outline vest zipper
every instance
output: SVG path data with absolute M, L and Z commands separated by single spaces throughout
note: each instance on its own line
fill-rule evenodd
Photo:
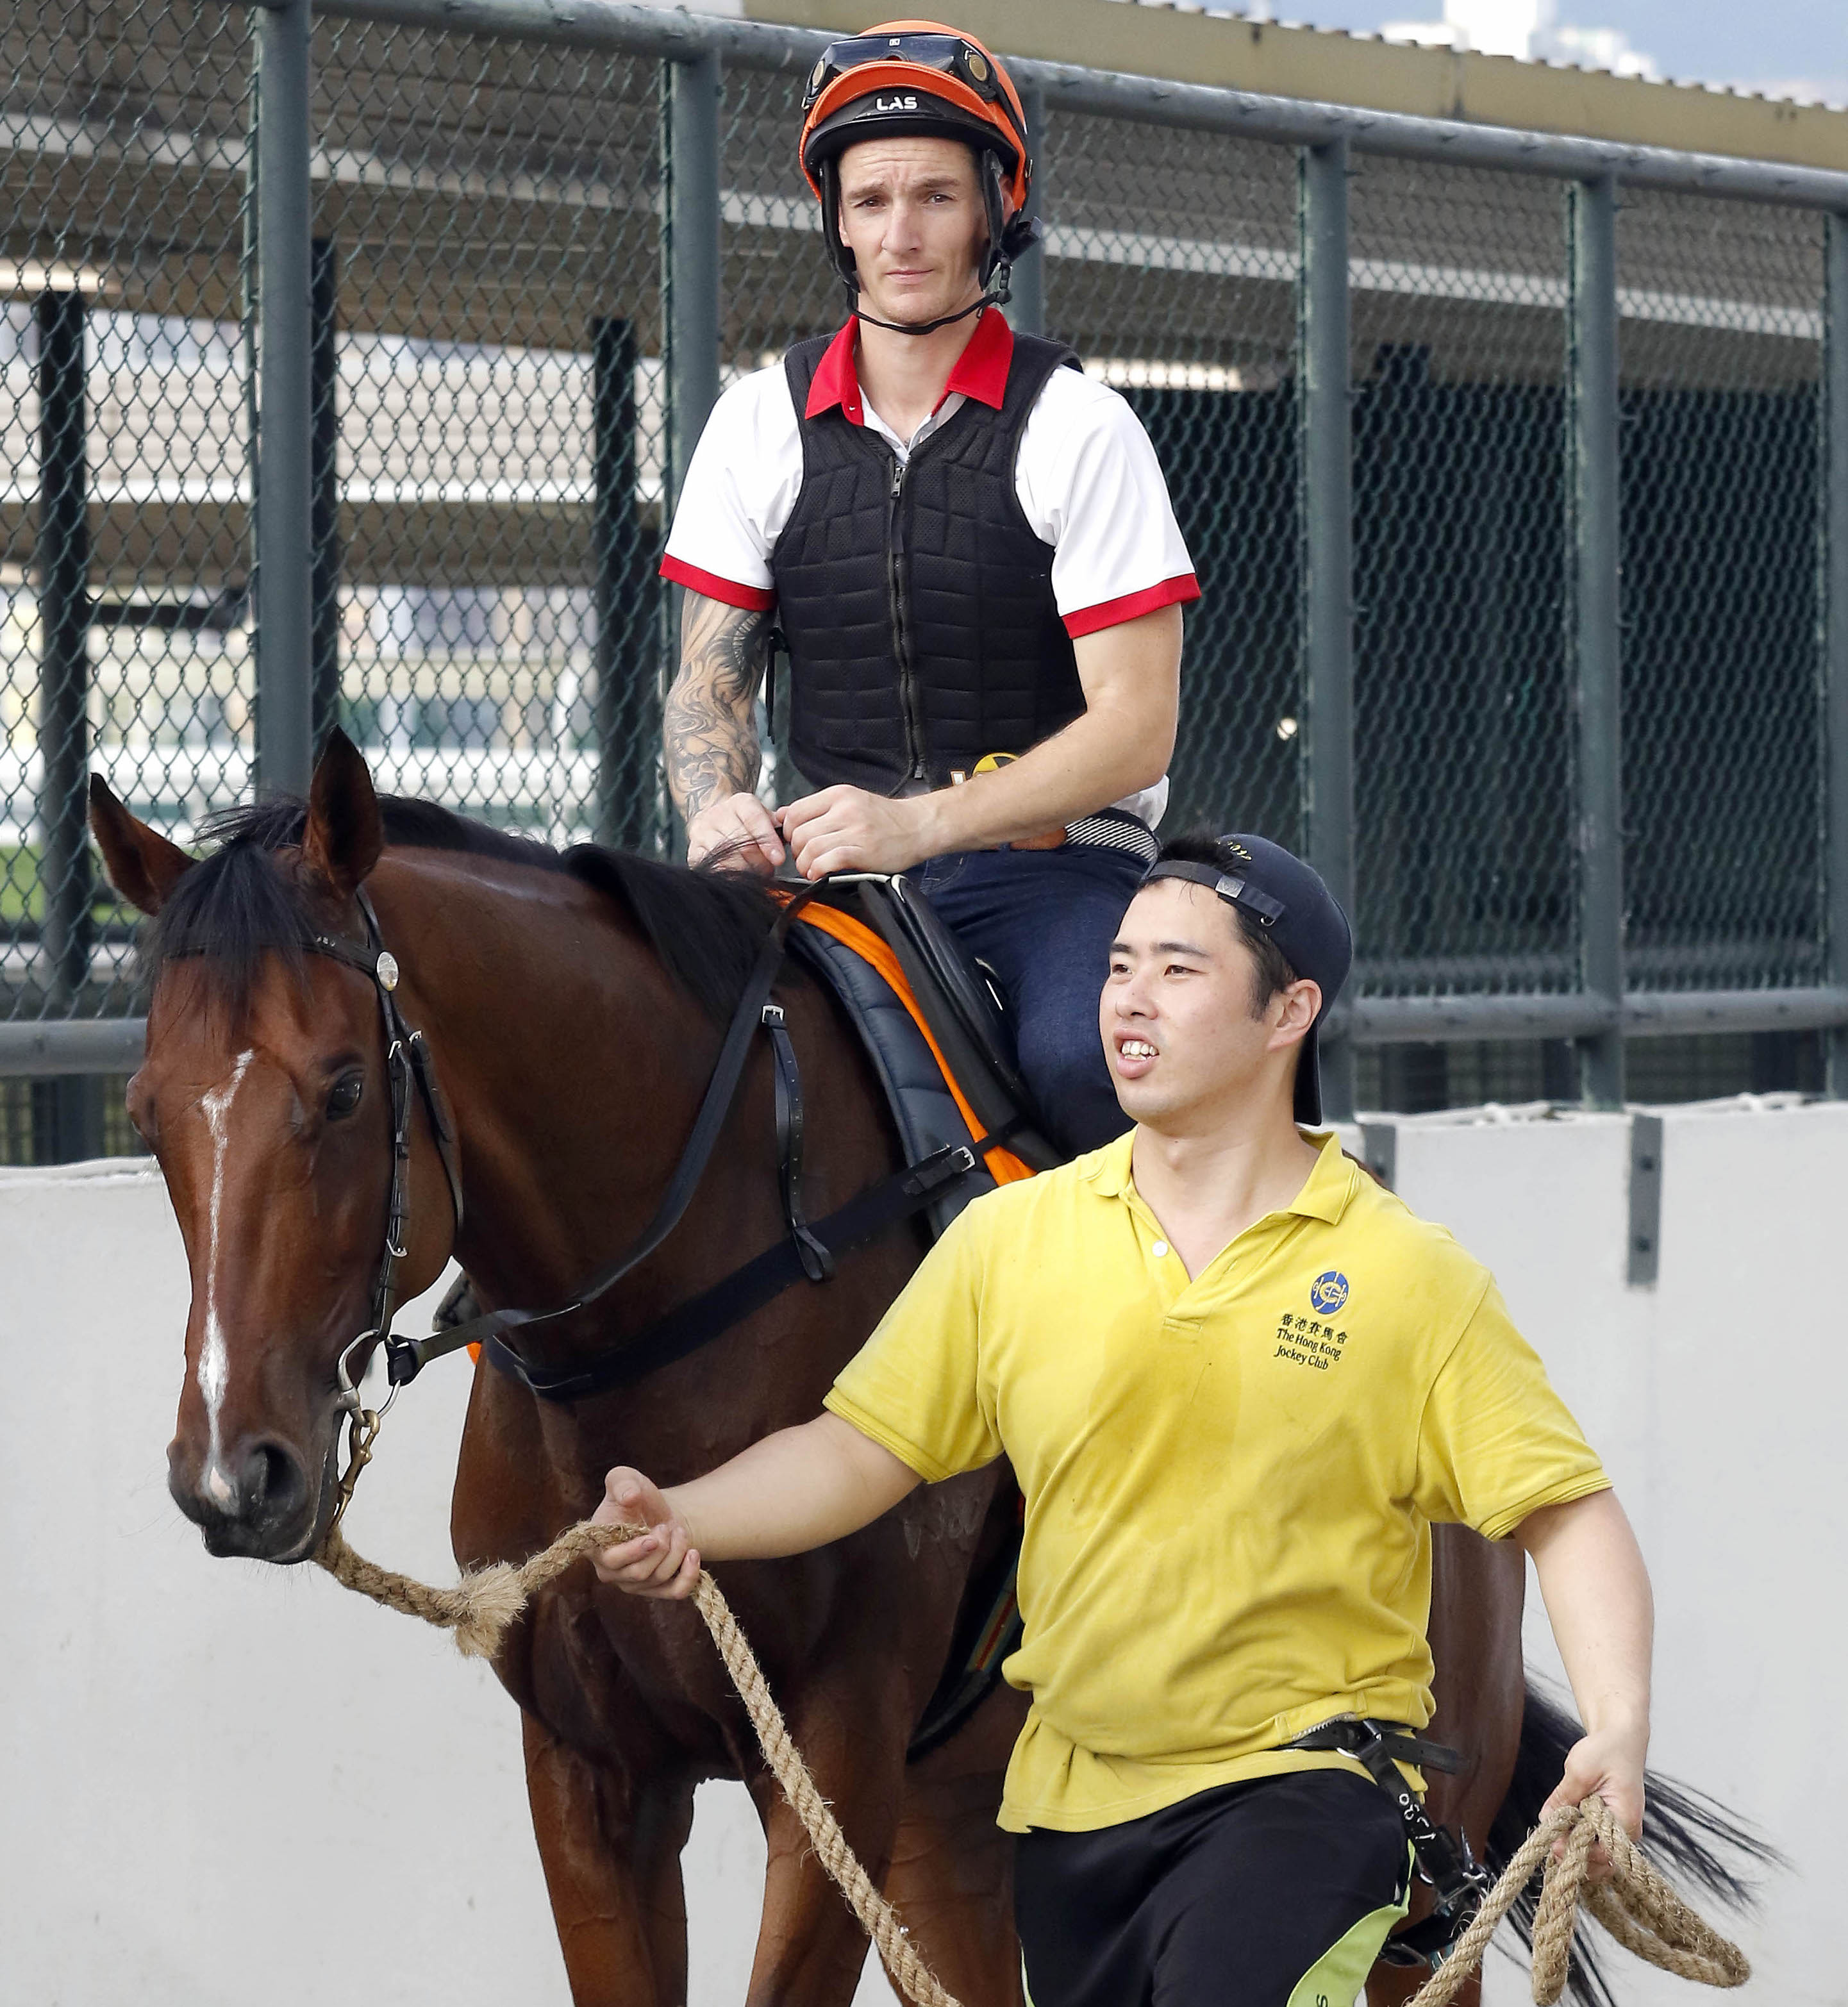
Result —
M 898 511 L 908 464 L 894 453 L 888 495 L 887 550 L 888 578 L 894 655 L 900 670 L 900 698 L 905 725 L 908 757 L 908 781 L 928 779 L 924 758 L 922 720 L 919 714 L 916 681 L 908 646 L 908 604 L 898 538 Z

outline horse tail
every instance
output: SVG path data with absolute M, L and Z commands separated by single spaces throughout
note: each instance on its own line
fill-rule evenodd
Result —
M 1730 1910 L 1744 1914 L 1755 1906 L 1758 1888 L 1751 1871 L 1788 1865 L 1777 1850 L 1712 1797 L 1651 1771 L 1645 1773 L 1645 1841 L 1650 1853 L 1688 1883 Z M 1484 1864 L 1498 1875 L 1538 1822 L 1542 1806 L 1562 1776 L 1567 1753 L 1585 1732 L 1575 1717 L 1528 1684 L 1519 1746 L 1510 1788 L 1490 1829 Z M 1578 2007 L 1617 2007 L 1588 1933 L 1575 1942 L 1567 1991 Z M 1529 1950 L 1538 1888 L 1531 1885 L 1510 1912 L 1515 1929 Z

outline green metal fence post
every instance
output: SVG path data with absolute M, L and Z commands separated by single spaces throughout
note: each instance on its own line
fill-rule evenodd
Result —
M 1576 714 L 1578 896 L 1581 982 L 1585 992 L 1612 1013 L 1608 1026 L 1578 1041 L 1582 1098 L 1590 1107 L 1621 1108 L 1624 1099 L 1624 1055 L 1620 1014 L 1624 991 L 1621 716 L 1620 487 L 1615 180 L 1606 175 L 1571 184 L 1568 202 L 1571 280 L 1568 320 L 1568 505 L 1571 517 L 1568 643 L 1572 651 Z
M 1826 218 L 1825 337 L 1822 397 L 1821 613 L 1825 745 L 1823 822 L 1826 981 L 1836 989 L 1848 989 L 1848 213 L 1832 213 Z M 1827 1090 L 1833 1098 L 1848 1099 L 1848 1027 L 1837 1025 L 1826 1033 Z
M 1045 252 L 1042 245 L 1035 244 L 1014 266 L 1011 277 L 1011 297 L 1008 317 L 1014 329 L 1022 333 L 1043 336 L 1046 325 L 1045 288 Z M 1046 112 L 1043 92 L 1029 86 L 1020 92 L 1026 119 L 1035 181 L 1027 206 L 1029 213 L 1044 215 L 1045 136 Z
M 593 562 L 595 596 L 596 729 L 598 761 L 595 827 L 598 841 L 628 848 L 652 849 L 658 827 L 656 774 L 660 721 L 658 691 L 644 683 L 652 655 L 647 598 L 652 589 L 637 508 L 635 379 L 637 348 L 632 322 L 608 318 L 592 323 L 593 411 Z
M 675 502 L 693 453 L 719 392 L 720 316 L 720 62 L 716 55 L 710 53 L 670 64 L 665 291 L 668 300 L 669 497 Z
M 261 8 L 258 36 L 260 101 L 258 193 L 260 431 L 257 460 L 258 605 L 257 771 L 264 792 L 306 792 L 312 761 L 312 425 L 310 306 L 311 224 L 309 0 L 277 0 Z
M 1299 157 L 1299 479 L 1300 482 L 1302 672 L 1306 723 L 1301 768 L 1307 856 L 1352 919 L 1355 913 L 1353 755 L 1353 569 L 1347 142 L 1338 140 L 1303 150 Z M 1339 1034 L 1323 1039 L 1321 1060 L 1325 1118 L 1348 1120 L 1355 1110 L 1352 1040 Z
M 709 51 L 701 55 L 668 62 L 665 128 L 665 218 L 663 283 L 666 406 L 666 475 L 662 499 L 663 541 L 691 457 L 719 391 L 721 245 L 719 109 L 722 76 L 718 56 Z M 675 586 L 664 595 L 661 677 L 664 690 L 677 667 L 682 588 Z M 669 802 L 667 838 L 672 855 L 684 857 L 686 832 Z
M 79 292 L 47 292 L 37 301 L 40 491 L 35 563 L 41 651 L 37 737 L 41 773 L 38 806 L 42 847 L 38 872 L 42 897 L 41 944 L 51 1010 L 59 1015 L 70 1012 L 86 979 L 90 950 L 90 864 L 85 822 L 87 765 L 88 632 L 91 616 L 87 499 L 85 303 Z
M 90 676 L 87 640 L 91 617 L 88 520 L 85 301 L 74 291 L 42 294 L 37 303 L 40 485 L 35 563 L 40 648 L 39 685 L 41 948 L 48 1014 L 62 1017 L 75 1014 L 87 982 L 92 944 L 92 869 L 86 823 Z M 101 1083 L 79 1074 L 53 1077 L 33 1099 L 34 1153 L 41 1161 L 74 1162 L 102 1153 Z
M 312 240 L 309 291 L 311 437 L 311 746 L 316 754 L 338 719 L 340 690 L 339 584 L 342 563 L 338 517 L 340 414 L 337 332 L 338 255 L 333 242 L 319 237 Z

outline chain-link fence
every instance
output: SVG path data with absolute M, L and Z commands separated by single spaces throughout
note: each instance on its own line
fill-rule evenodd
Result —
M 1142 420 L 1159 455 L 1202 591 L 1190 614 L 1181 722 L 1173 772 L 1172 821 L 1257 829 L 1293 847 L 1300 843 L 1296 580 L 1298 543 L 1293 355 L 1297 261 L 1296 160 L 1289 151 L 1225 136 L 1135 125 L 1118 119 L 1050 114 L 1043 149 L 1046 328 L 1077 348 L 1088 370 L 1120 389 Z
M 1559 185 L 1410 162 L 1373 160 L 1363 164 L 1352 189 L 1356 817 L 1366 846 L 1355 875 L 1363 995 L 1559 992 L 1576 987 L 1571 806 L 1569 668 L 1565 644 L 1565 253 Z
M 1622 506 L 1627 622 L 1624 659 L 1629 981 L 1647 990 L 1801 986 L 1824 980 L 1823 887 L 1818 855 L 1822 713 L 1818 702 L 1817 475 L 1824 266 L 1823 219 L 1801 210 L 1741 211 L 1737 206 L 1638 191 L 1620 206 L 1617 243 L 1622 340 Z
M 1171 818 L 1261 829 L 1315 856 L 1355 911 L 1359 956 L 1346 1042 L 1373 1105 L 1578 1092 L 1571 1054 L 1630 1038 L 1631 1078 L 1688 1091 L 1757 1083 L 1773 1039 L 1779 1085 L 1812 1084 L 1841 1032 L 1848 893 L 1824 862 L 1848 808 L 1825 789 L 1827 696 L 1848 671 L 1826 467 L 1847 399 L 1823 397 L 1847 177 L 1735 175 L 1732 194 L 1675 192 L 1675 157 L 1546 141 L 1494 157 L 1413 120 L 1311 129 L 1286 105 L 1233 116 L 1226 93 L 1162 87 L 1027 64 L 1045 244 L 1021 270 L 1014 316 L 1063 340 L 1135 406 L 1160 454 L 1204 595 L 1190 614 Z M 21 0 L 4 27 L 0 368 L 0 1073 L 94 1074 L 132 1044 L 131 924 L 102 887 L 83 837 L 83 780 L 91 767 L 178 841 L 259 785 L 287 785 L 291 707 L 304 746 L 337 718 L 386 785 L 555 841 L 671 843 L 657 744 L 672 612 L 654 573 L 677 467 L 718 390 L 843 314 L 792 143 L 814 35 L 748 24 L 499 6 L 506 34 L 456 33 L 435 0 L 335 0 L 292 71 L 270 40 L 305 14 L 188 0 L 103 0 L 83 13 Z M 1345 236 L 1349 501 L 1318 489 L 1309 442 L 1303 245 L 1334 222 Z M 1575 269 L 1572 215 L 1610 203 L 1615 406 L 1598 432 L 1596 286 Z M 1600 837 L 1596 577 L 1621 557 L 1609 714 L 1621 721 L 1621 793 Z M 1332 506 L 1349 510 L 1352 626 L 1308 619 L 1306 552 Z M 293 173 L 306 198 L 305 313 L 262 298 Z M 1606 450 L 1621 541 L 1588 548 L 1582 510 Z M 1344 150 L 1338 217 L 1315 213 L 1303 146 Z M 304 77 L 307 160 L 276 154 L 277 98 Z M 302 632 L 261 616 L 290 566 L 305 567 Z M 8 1100 L 5 1155 L 42 1127 L 43 1086 Z M 303 425 L 287 417 L 289 361 L 306 369 Z M 309 496 L 300 538 L 282 536 L 295 478 Z M 102 1100 L 72 1133 L 96 1143 Z
M 319 26 L 315 45 L 314 304 L 319 347 L 314 418 L 327 492 L 318 530 L 313 675 L 322 725 L 336 718 L 369 754 L 381 785 L 554 840 L 657 841 L 648 720 L 660 644 L 653 572 L 662 487 L 658 64 L 622 56 L 342 21 Z
M 0 39 L 5 64 L 0 315 L 0 1011 L 15 1019 L 126 1012 L 130 929 L 93 873 L 82 819 L 89 743 L 128 799 L 175 824 L 242 796 L 250 785 L 253 677 L 248 631 L 249 471 L 245 331 L 251 48 L 242 17 L 184 5 L 95 9 L 85 19 L 35 4 L 12 9 Z

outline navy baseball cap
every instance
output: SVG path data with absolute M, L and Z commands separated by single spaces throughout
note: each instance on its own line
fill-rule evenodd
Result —
M 1159 858 L 1144 876 L 1144 886 L 1165 878 L 1178 878 L 1205 886 L 1229 903 L 1243 910 L 1265 929 L 1298 978 L 1314 980 L 1321 991 L 1321 1008 L 1302 1044 L 1295 1085 L 1294 1113 L 1296 1121 L 1311 1128 L 1322 1124 L 1322 1104 L 1319 1061 L 1319 1032 L 1349 972 L 1352 954 L 1352 932 L 1347 916 L 1314 869 L 1286 848 L 1256 834 L 1232 834 L 1215 838 L 1225 865 L 1221 868 L 1182 858 Z

